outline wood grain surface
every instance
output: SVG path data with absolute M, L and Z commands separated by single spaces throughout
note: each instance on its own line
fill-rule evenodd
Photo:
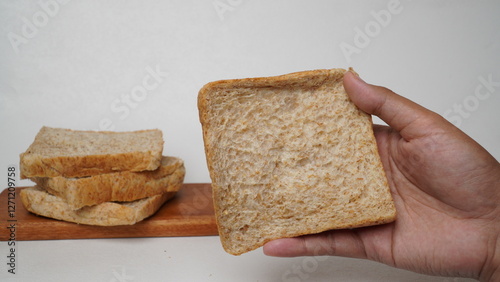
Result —
M 85 239 L 98 238 L 160 237 L 179 236 L 197 236 L 218 235 L 212 200 L 210 184 L 184 184 L 175 197 L 164 204 L 153 216 L 133 225 L 104 227 L 78 224 L 61 221 L 34 215 L 25 209 L 20 199 L 19 192 L 23 187 L 15 188 L 15 194 L 4 189 L 0 196 L 0 241 L 8 241 L 13 235 L 16 241 L 31 240 Z

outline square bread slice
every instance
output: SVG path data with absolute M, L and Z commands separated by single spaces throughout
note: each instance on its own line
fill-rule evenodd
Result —
M 343 87 L 344 69 L 331 69 L 300 72 L 280 76 L 216 81 L 206 85 L 199 91 L 198 104 L 208 167 L 212 181 L 214 204 L 221 242 L 226 252 L 237 255 L 253 250 L 274 239 L 321 232 L 332 229 L 351 228 L 386 223 L 395 220 L 396 211 L 379 155 L 373 131 L 371 117 L 357 108 L 349 98 Z
M 118 171 L 135 171 L 154 170 L 159 167 L 161 161 L 164 141 L 160 130 L 144 130 L 128 132 L 84 131 L 56 128 L 42 127 L 36 136 L 34 141 L 25 152 L 20 155 L 20 172 L 22 179 L 33 177 L 53 177 L 57 176 L 70 177 L 82 177 Z
M 164 156 L 159 168 L 153 171 L 133 172 L 127 171 L 103 174 L 87 177 L 80 178 L 50 177 L 41 177 L 29 178 L 37 184 L 37 186 L 62 199 L 75 210 L 85 206 L 89 206 L 111 201 L 132 201 L 168 192 L 175 188 L 184 181 L 185 169 L 183 161 L 180 158 Z
M 154 214 L 165 202 L 176 194 L 176 191 L 169 192 L 130 202 L 108 202 L 75 210 L 62 199 L 51 194 L 40 188 L 35 186 L 26 188 L 20 191 L 20 196 L 22 201 L 27 210 L 35 214 L 51 218 L 80 224 L 106 226 L 127 225 L 132 225 Z M 177 190 L 182 186 L 179 183 Z

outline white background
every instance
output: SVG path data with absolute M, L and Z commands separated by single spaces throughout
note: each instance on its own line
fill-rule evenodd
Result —
M 201 0 L 197 1 L 41 1 L 0 1 L 0 170 L 0 186 L 7 187 L 7 166 L 19 163 L 19 154 L 26 150 L 42 125 L 94 131 L 108 126 L 117 131 L 157 128 L 163 130 L 165 142 L 164 154 L 183 157 L 187 169 L 186 182 L 210 182 L 206 166 L 196 101 L 198 91 L 205 83 L 219 79 L 267 76 L 320 68 L 353 67 L 367 82 L 385 86 L 445 116 L 500 159 L 500 131 L 498 110 L 500 103 L 500 1 L 284 1 Z M 246 273 L 241 281 L 280 281 L 281 274 L 295 262 L 301 264 L 302 259 L 290 260 L 263 258 L 260 251 L 236 259 L 221 252 L 216 238 L 167 238 L 163 239 L 147 239 L 143 249 L 136 245 L 127 252 L 129 241 L 104 240 L 20 243 L 20 272 L 38 279 L 65 279 L 75 268 L 65 266 L 67 256 L 77 256 L 90 271 L 79 280 L 112 281 L 113 259 L 130 257 L 137 261 L 117 261 L 135 281 L 169 280 L 185 281 L 237 281 L 226 271 L 229 265 L 234 273 Z M 331 277 L 364 281 L 372 279 L 426 281 L 423 277 L 362 262 L 353 265 L 352 260 L 336 259 L 337 269 L 333 273 L 325 261 L 304 281 L 316 281 Z M 160 242 L 166 249 L 176 239 L 171 255 L 178 263 L 168 271 L 148 265 L 153 260 L 160 265 L 169 264 L 159 248 L 156 255 L 150 253 Z M 196 245 L 200 250 L 188 250 L 193 258 L 182 263 L 182 242 Z M 212 247 L 218 250 L 212 255 L 220 260 L 206 262 L 202 259 Z M 37 269 L 38 262 L 48 259 L 56 264 Z M 260 267 L 274 265 L 278 271 L 259 272 Z M 378 276 L 365 270 L 374 267 L 387 276 Z M 21 180 L 17 186 L 30 185 L 29 180 Z M 6 274 L 2 259 L 0 278 Z M 155 81 L 151 69 L 161 73 Z M 356 52 L 349 54 L 345 52 L 346 45 Z M 207 262 L 212 267 L 200 267 Z M 1 243 L 2 255 L 6 247 Z

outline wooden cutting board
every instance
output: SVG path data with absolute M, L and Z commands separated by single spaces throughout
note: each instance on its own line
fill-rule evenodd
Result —
M 184 184 L 175 197 L 167 202 L 151 217 L 133 225 L 105 227 L 84 225 L 66 222 L 38 216 L 27 211 L 22 204 L 19 194 L 21 187 L 15 189 L 15 199 L 9 203 L 9 195 L 7 188 L 0 195 L 0 241 L 7 241 L 11 236 L 15 236 L 15 241 L 30 240 L 81 239 L 102 238 L 158 237 L 181 236 L 194 236 L 217 235 L 217 229 L 212 201 L 210 184 Z M 15 205 L 14 218 L 10 217 L 12 210 Z M 15 227 L 10 230 L 11 224 Z

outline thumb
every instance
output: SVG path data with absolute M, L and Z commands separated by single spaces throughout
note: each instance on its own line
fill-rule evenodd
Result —
M 362 231 L 367 229 L 349 230 L 345 229 L 343 230 L 331 230 L 316 234 L 305 235 L 293 238 L 283 238 L 274 240 L 266 243 L 263 247 L 264 254 L 268 256 L 285 257 L 308 256 L 333 255 L 367 259 L 367 256 L 362 235 Z
M 349 70 L 344 76 L 344 87 L 351 100 L 362 110 L 369 114 L 375 115 L 379 117 L 391 127 L 400 133 L 402 137 L 408 141 L 412 139 L 427 135 L 430 128 L 434 128 L 435 122 L 440 119 L 437 114 L 397 94 L 386 88 L 365 83 L 358 75 Z

